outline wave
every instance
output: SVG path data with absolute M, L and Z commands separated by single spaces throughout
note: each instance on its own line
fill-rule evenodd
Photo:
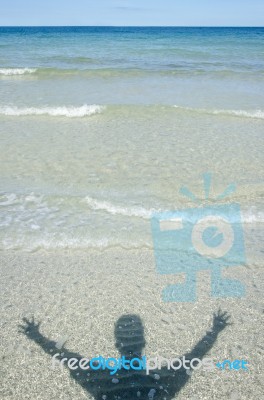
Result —
M 0 115 L 13 116 L 39 116 L 44 115 L 55 116 L 63 116 L 71 118 L 75 118 L 89 116 L 102 112 L 104 108 L 103 106 L 95 105 L 86 105 L 86 104 L 79 107 L 70 106 L 50 107 L 41 107 L 43 108 L 30 107 L 22 108 L 7 106 L 0 107 Z
M 16 250 L 20 249 L 32 251 L 43 249 L 86 249 L 90 248 L 101 249 L 118 247 L 125 249 L 141 249 L 145 248 L 152 249 L 152 242 L 150 233 L 151 217 L 156 217 L 160 221 L 169 221 L 175 216 L 166 210 L 157 215 L 158 211 L 148 207 L 133 205 L 128 206 L 126 202 L 117 204 L 92 197 L 62 195 L 38 194 L 32 192 L 23 194 L 7 193 L 0 193 L 0 250 L 12 249 Z M 255 224 L 264 224 L 264 212 L 255 206 L 251 206 L 242 209 L 242 221 L 246 229 L 255 229 Z M 181 215 L 184 222 L 195 223 L 198 219 L 193 212 L 182 208 Z M 231 212 L 227 217 L 231 224 L 241 224 L 241 219 Z
M 135 76 L 148 75 L 152 73 L 162 73 L 162 71 L 156 71 L 146 70 L 139 68 L 80 68 L 77 66 L 74 68 L 60 68 L 52 67 L 42 68 L 44 67 L 36 68 L 0 68 L 0 76 L 20 76 L 24 75 L 25 79 L 29 75 L 40 79 L 48 77 L 62 77 L 77 76 L 92 77 L 90 78 L 97 77 L 110 78 L 124 76 Z M 80 59 L 75 60 L 76 64 L 88 62 L 87 60 L 79 58 Z M 91 59 L 88 63 L 92 64 Z M 72 60 L 72 64 L 74 64 L 74 60 Z
M 180 110 L 192 112 L 197 113 L 213 115 L 220 115 L 231 116 L 247 118 L 262 119 L 264 119 L 264 111 L 260 110 L 251 111 L 241 110 L 230 110 L 218 109 L 220 110 L 215 109 L 215 110 L 186 107 L 179 106 L 177 105 L 172 106 Z
M 38 70 L 35 68 L 1 68 L 0 71 L 0 75 L 8 76 L 17 75 L 32 74 L 36 72 Z
M 76 76 L 95 78 L 135 77 L 162 76 L 170 76 L 175 77 L 190 76 L 192 77 L 202 75 L 212 76 L 213 77 L 226 78 L 234 76 L 243 76 L 245 73 L 248 77 L 249 72 L 245 71 L 227 70 L 228 69 L 211 70 L 201 67 L 192 67 L 194 68 L 173 64 L 161 65 L 160 68 L 156 66 L 146 68 L 137 66 L 125 67 L 97 67 L 85 68 L 85 64 L 91 65 L 96 64 L 96 61 L 92 59 L 81 57 L 75 57 L 77 58 L 68 59 L 67 64 L 73 66 L 72 68 L 64 67 L 55 67 L 23 68 L 0 68 L 0 76 L 15 76 L 34 77 L 38 79 L 44 79 L 47 77 L 64 77 L 68 78 L 72 76 Z M 263 79 L 263 70 L 257 72 L 258 74 L 258 79 Z
M 88 196 L 86 198 L 85 196 L 85 201 L 91 209 L 96 210 L 102 210 L 114 215 L 118 214 L 119 215 L 131 217 L 139 217 L 145 219 L 150 219 L 153 213 L 159 211 L 152 209 L 148 210 L 142 207 L 129 207 L 131 208 L 126 207 L 118 206 L 108 202 L 103 201 L 99 201 Z
M 212 113 L 216 115 L 220 114 L 225 115 L 230 115 L 239 117 L 243 117 L 259 119 L 264 119 L 264 111 L 260 110 L 258 110 L 250 112 L 243 110 L 220 110 L 218 111 L 216 110 Z
M 109 202 L 101 201 L 95 199 L 87 196 L 84 200 L 92 210 L 100 210 L 105 211 L 113 215 L 120 215 L 128 217 L 136 217 L 148 220 L 156 216 L 160 217 L 160 213 L 164 215 L 167 213 L 170 215 L 170 211 L 166 210 L 156 209 L 153 208 L 147 209 L 143 207 L 125 207 L 119 206 Z M 242 223 L 252 223 L 256 222 L 263 223 L 264 221 L 264 212 L 258 212 L 253 208 L 242 213 Z M 182 214 L 185 221 L 193 222 L 193 217 L 196 221 L 196 216 L 191 212 L 189 213 L 186 209 Z M 237 220 L 235 217 L 231 216 L 230 223 L 241 223 L 240 219 Z

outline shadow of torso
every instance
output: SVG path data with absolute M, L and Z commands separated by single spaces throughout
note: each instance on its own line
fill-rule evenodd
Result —
M 185 370 L 181 369 L 177 371 L 171 370 L 164 367 L 160 369 L 149 371 L 149 375 L 146 374 L 146 370 L 138 371 L 121 369 L 115 375 L 110 375 L 109 370 L 89 371 L 78 370 L 71 371 L 72 378 L 80 384 L 86 391 L 90 393 L 95 400 L 120 400 L 124 399 L 131 400 L 135 399 L 160 400 L 172 400 L 175 396 L 186 383 L 189 377 Z

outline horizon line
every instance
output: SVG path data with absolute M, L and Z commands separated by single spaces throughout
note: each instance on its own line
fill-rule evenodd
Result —
M 72 28 L 85 27 L 90 28 L 88 27 L 95 28 L 99 27 L 106 28 L 264 28 L 264 26 L 234 25 L 0 25 L 0 28 L 38 28 L 36 27 L 43 28 L 56 28 L 65 27 Z

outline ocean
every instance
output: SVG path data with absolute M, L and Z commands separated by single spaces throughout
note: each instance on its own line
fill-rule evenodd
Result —
M 154 212 L 189 208 L 194 206 L 189 198 L 183 196 L 179 190 L 185 185 L 201 200 L 201 204 L 218 204 L 217 196 L 231 183 L 236 184 L 236 191 L 220 201 L 221 204 L 240 203 L 243 223 L 252 232 L 251 226 L 264 223 L 263 199 L 264 195 L 263 177 L 264 93 L 264 28 L 128 28 L 106 27 L 43 27 L 21 28 L 0 28 L 0 129 L 1 151 L 0 174 L 0 249 L 29 250 L 66 248 L 77 249 L 120 247 L 127 249 L 153 248 L 149 218 Z M 203 188 L 203 173 L 212 173 L 212 186 L 209 198 L 205 199 Z

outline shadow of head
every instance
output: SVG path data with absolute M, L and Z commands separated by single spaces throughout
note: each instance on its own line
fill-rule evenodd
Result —
M 131 357 L 135 355 L 137 356 L 141 356 L 143 348 L 145 347 L 144 329 L 143 324 L 141 319 L 138 315 L 128 314 L 120 317 L 115 324 L 115 332 L 116 347 L 119 351 L 122 356 Z

